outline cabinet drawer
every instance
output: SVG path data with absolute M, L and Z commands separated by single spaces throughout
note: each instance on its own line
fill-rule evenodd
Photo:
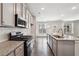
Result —
M 20 52 L 15 55 L 17 56 L 24 56 L 24 51 L 22 49 Z
M 53 52 L 56 57 L 56 50 L 54 48 Z
M 53 40 L 53 44 L 56 44 L 56 40 L 54 38 Z
M 56 48 L 56 44 L 53 44 L 53 48 Z
M 24 56 L 24 54 L 22 53 L 18 54 L 15 56 Z
M 14 56 L 14 54 L 15 56 L 14 51 L 13 51 L 6 56 Z
M 21 46 L 17 47 L 17 50 L 16 48 L 15 53 L 16 55 L 20 53 L 21 52 L 25 53 L 24 52 L 24 45 L 22 44 Z

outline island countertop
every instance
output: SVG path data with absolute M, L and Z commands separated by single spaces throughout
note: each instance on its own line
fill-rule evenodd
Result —
M 78 38 L 74 36 L 68 35 L 64 35 L 64 36 L 60 38 L 53 36 L 55 35 L 47 34 L 50 35 L 52 37 L 57 40 L 72 40 L 79 41 L 79 38 Z
M 0 56 L 6 56 L 7 55 L 15 49 L 20 45 L 23 44 L 24 41 L 4 41 L 6 42 L 1 42 L 0 45 Z

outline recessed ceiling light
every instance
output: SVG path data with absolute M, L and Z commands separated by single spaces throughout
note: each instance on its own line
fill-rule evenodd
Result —
M 74 10 L 78 8 L 74 6 L 73 8 L 72 6 L 72 10 Z
M 65 15 L 61 14 L 62 17 Z
M 41 8 L 41 10 L 45 10 L 45 8 Z

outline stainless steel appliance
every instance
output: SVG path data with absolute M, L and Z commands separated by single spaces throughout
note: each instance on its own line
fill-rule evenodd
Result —
M 24 41 L 24 56 L 30 56 L 32 51 L 31 46 L 31 44 L 32 36 L 27 35 L 23 35 L 23 33 L 19 32 L 11 32 L 9 35 L 10 38 L 8 38 L 12 41 Z
M 31 48 L 31 41 L 29 40 L 26 42 L 24 42 L 24 48 L 25 46 L 24 50 L 25 48 L 25 52 L 28 52 L 24 54 L 26 55 L 29 56 L 31 56 L 32 49 Z
M 15 26 L 17 27 L 26 28 L 26 21 L 24 20 L 22 19 L 24 18 L 18 17 L 18 14 L 15 14 Z

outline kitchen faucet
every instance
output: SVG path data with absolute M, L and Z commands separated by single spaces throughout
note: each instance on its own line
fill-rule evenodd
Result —
M 64 36 L 63 35 L 63 31 L 61 27 L 58 31 L 58 33 L 61 33 L 62 35 L 60 36 Z

